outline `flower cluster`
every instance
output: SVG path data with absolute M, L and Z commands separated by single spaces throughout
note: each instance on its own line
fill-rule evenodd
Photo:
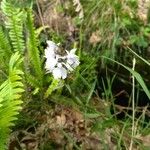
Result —
M 48 73 L 52 73 L 55 79 L 65 79 L 67 77 L 67 73 L 70 72 L 71 72 L 78 66 L 80 62 L 79 63 L 79 58 L 76 54 L 75 56 L 76 49 L 72 49 L 70 52 L 66 50 L 66 55 L 63 56 L 57 53 L 59 49 L 59 46 L 52 41 L 47 41 L 47 45 L 48 45 L 46 49 L 45 48 L 45 53 L 46 63 L 45 67 Z

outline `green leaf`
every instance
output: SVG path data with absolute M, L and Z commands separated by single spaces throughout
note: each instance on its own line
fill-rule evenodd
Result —
M 10 132 L 10 126 L 14 125 L 13 121 L 17 119 L 16 115 L 18 114 L 21 107 L 22 102 L 21 97 L 22 92 L 24 92 L 22 80 L 21 74 L 22 76 L 22 70 L 19 70 L 20 67 L 18 63 L 21 63 L 22 58 L 21 57 L 17 52 L 11 56 L 9 66 L 9 72 L 8 79 L 1 84 L 0 89 L 0 150 L 3 150 L 7 148 L 5 148 L 6 142 Z

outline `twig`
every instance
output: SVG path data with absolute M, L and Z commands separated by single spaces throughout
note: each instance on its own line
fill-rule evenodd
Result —
M 41 10 L 39 4 L 38 0 L 36 0 L 36 3 L 39 15 L 41 22 L 42 26 L 44 27 L 45 26 L 44 23 Z M 44 29 L 44 33 L 45 31 L 46 33 L 45 28 L 42 28 Z

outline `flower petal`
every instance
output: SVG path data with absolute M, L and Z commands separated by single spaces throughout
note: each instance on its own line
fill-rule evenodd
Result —
M 48 46 L 47 47 L 45 50 L 45 56 L 46 58 L 51 57 L 55 57 L 56 56 L 55 51 L 57 51 L 58 47 L 55 43 L 51 41 L 47 41 Z
M 58 48 L 57 44 L 52 41 L 48 40 L 47 42 L 48 46 L 51 50 L 54 50 Z
M 75 48 L 74 48 L 71 50 L 70 51 L 71 54 L 75 54 L 75 53 L 77 49 Z
M 55 79 L 62 79 L 60 78 L 65 79 L 67 76 L 67 70 L 63 67 L 60 68 L 58 67 L 54 69 L 53 72 L 52 72 Z
M 67 59 L 67 63 L 70 65 L 74 65 L 72 66 L 77 67 L 78 66 L 80 62 L 79 61 L 79 57 L 77 55 L 71 54 L 73 55 L 68 55 Z
M 62 79 L 65 79 L 67 76 L 67 71 L 63 66 L 61 69 L 61 73 Z
M 45 56 L 46 58 L 53 57 L 54 59 L 55 55 L 55 52 L 48 47 L 45 49 Z
M 61 77 L 61 72 L 60 68 L 55 68 L 52 72 L 54 78 L 56 79 L 60 79 Z
M 48 57 L 50 58 L 47 58 L 45 65 L 45 67 L 48 72 L 52 72 L 52 71 L 56 65 L 58 61 L 58 60 L 52 57 Z
M 73 70 L 73 68 L 67 63 L 63 63 L 70 72 L 74 71 Z

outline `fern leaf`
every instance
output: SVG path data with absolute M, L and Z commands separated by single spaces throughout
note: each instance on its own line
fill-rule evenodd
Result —
M 25 17 L 24 12 L 25 11 L 22 11 L 18 8 L 17 8 L 11 4 L 11 3 L 6 0 L 2 0 L 1 4 L 1 8 L 6 17 L 6 23 L 5 21 L 6 26 L 9 30 L 9 34 L 13 47 L 14 51 L 18 51 L 22 53 L 23 53 L 23 52 L 25 48 L 23 36 L 23 21 Z
M 4 56 L 6 57 L 4 58 L 9 58 L 11 54 L 12 54 L 10 45 L 9 44 L 8 39 L 7 39 L 5 34 L 4 33 L 2 29 L 2 27 L 0 27 L 0 51 L 1 53 L 0 58 L 2 54 Z
M 20 76 L 24 73 L 19 69 L 19 66 L 21 62 L 22 59 L 21 59 L 19 54 L 17 53 L 16 53 L 11 57 L 9 65 L 9 73 L 8 78 L 0 87 L 0 150 L 2 150 L 6 149 L 7 138 L 8 138 L 10 131 L 10 126 L 14 125 L 13 122 L 13 121 L 17 119 L 16 115 L 18 114 L 21 107 L 22 102 L 20 98 L 21 98 L 21 93 L 24 91 L 22 81 L 21 83 L 22 77 Z
M 28 45 L 28 51 L 32 65 L 33 65 L 33 68 L 35 72 L 35 75 L 40 85 L 41 87 L 42 85 L 43 74 L 42 70 L 41 65 L 41 60 L 38 47 L 38 42 L 35 28 L 33 22 L 33 18 L 32 11 L 31 9 L 27 9 L 27 26 L 29 34 Z
M 28 83 L 32 86 L 36 88 L 40 87 L 40 84 L 38 80 L 35 80 L 35 77 L 31 75 L 27 75 L 26 78 Z
M 50 94 L 51 96 L 51 94 L 57 87 L 60 81 L 56 79 L 53 79 L 52 83 L 50 85 L 45 93 L 45 97 L 43 98 L 47 98 Z
M 12 53 L 11 51 L 11 47 L 10 46 L 7 38 L 3 30 L 2 31 L 2 27 L 0 27 L 0 57 L 1 63 L 0 68 L 5 74 L 8 70 L 6 69 L 8 69 L 8 65 L 9 59 Z M 5 76 L 1 76 L 1 77 L 2 82 Z

